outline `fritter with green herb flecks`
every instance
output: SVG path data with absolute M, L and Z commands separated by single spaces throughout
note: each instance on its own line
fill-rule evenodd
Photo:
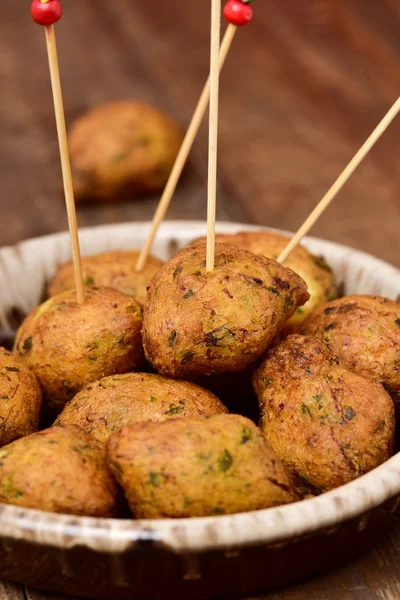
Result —
M 325 302 L 332 300 L 337 297 L 337 291 L 332 270 L 322 256 L 315 256 L 299 244 L 293 251 L 285 263 L 286 266 L 290 268 L 306 282 L 310 295 L 310 299 L 304 306 L 300 306 L 288 322 L 289 325 L 299 326 L 314 308 Z M 216 234 L 216 241 L 220 243 L 232 244 L 252 252 L 255 254 L 277 259 L 291 239 L 283 235 L 266 231 L 246 231 L 233 234 Z M 204 237 L 191 243 L 191 245 L 197 245 L 204 242 Z
M 16 441 L 0 449 L 0 502 L 52 512 L 97 517 L 113 517 L 116 511 L 116 485 L 107 467 L 104 451 L 93 438 L 77 427 L 56 427 L 42 431 Z
M 395 423 L 393 401 L 381 385 L 346 370 L 320 340 L 315 338 L 292 335 L 270 353 L 252 378 L 259 399 L 261 414 L 261 428 L 267 440 L 286 466 L 317 490 L 324 491 L 340 486 L 373 469 L 388 459 L 393 451 Z
M 309 297 L 305 282 L 291 270 L 279 264 L 274 260 L 259 256 L 233 246 L 217 244 L 215 248 L 215 269 L 211 272 L 206 271 L 206 246 L 190 247 L 182 250 L 165 264 L 155 276 L 149 288 L 143 323 L 143 339 L 146 356 L 152 365 L 164 375 L 180 377 L 239 371 L 262 356 L 287 319 L 293 315 L 297 307 L 305 303 Z
M 142 272 L 136 272 L 136 263 L 139 255 L 138 251 L 121 251 L 116 250 L 82 258 L 82 264 L 85 284 L 114 288 L 125 294 L 132 296 L 142 305 L 147 301 L 147 288 L 152 279 L 163 263 L 153 256 L 149 256 Z M 60 266 L 48 287 L 47 295 L 51 297 L 58 293 L 75 288 L 74 268 L 72 261 Z
M 0 446 L 7 444 L 18 438 L 28 435 L 36 431 L 39 423 L 42 396 L 39 384 L 35 376 L 19 358 L 4 348 L 0 348 Z M 27 346 L 31 345 L 28 340 Z
M 104 201 L 138 193 L 150 193 L 162 190 L 167 181 L 183 139 L 181 130 L 170 117 L 153 107 L 137 101 L 120 101 L 94 107 L 74 123 L 69 134 L 69 143 L 75 196 L 77 200 L 94 199 Z
M 139 518 L 170 518 L 204 516 L 242 512 L 270 507 L 288 503 L 294 500 L 289 477 L 277 456 L 267 444 L 261 432 L 249 419 L 236 415 L 215 415 L 204 418 L 173 419 L 162 423 L 137 423 L 123 428 L 110 438 L 107 448 L 110 466 L 123 488 L 133 514 Z
M 205 416 L 217 413 L 224 413 L 228 412 L 224 405 L 211 393 L 192 383 L 170 379 L 154 374 L 130 373 L 130 374 L 111 376 L 89 385 L 73 398 L 65 407 L 55 424 L 76 424 L 92 435 L 101 443 L 105 443 L 112 434 L 120 428 L 133 422 L 144 421 L 161 421 L 178 417 Z
M 142 369 L 144 362 L 141 334 L 142 318 L 140 305 L 132 298 L 114 289 L 106 288 L 88 287 L 85 292 L 85 303 L 81 305 L 77 303 L 75 290 L 64 292 L 53 297 L 37 308 L 25 319 L 17 333 L 15 344 L 15 351 L 27 366 L 31 368 L 39 380 L 44 396 L 44 405 L 47 411 L 54 416 L 60 412 L 68 400 L 86 385 L 104 376 Z
M 393 301 L 382 297 L 363 295 L 355 295 L 345 297 L 326 304 L 314 310 L 303 324 L 302 333 L 318 337 L 338 356 L 345 367 L 352 371 L 370 379 L 383 383 L 394 396 L 396 401 L 400 401 L 400 305 Z

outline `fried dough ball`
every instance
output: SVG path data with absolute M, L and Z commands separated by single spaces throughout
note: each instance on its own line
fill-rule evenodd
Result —
M 143 271 L 137 272 L 135 268 L 139 253 L 138 251 L 121 251 L 115 250 L 93 256 L 83 257 L 82 262 L 85 284 L 114 288 L 125 294 L 132 296 L 142 305 L 147 301 L 147 289 L 153 277 L 162 265 L 162 261 L 152 256 L 148 257 Z M 60 292 L 73 289 L 75 285 L 74 269 L 72 260 L 60 266 L 48 286 L 47 296 L 51 297 Z
M 52 512 L 97 517 L 113 517 L 116 509 L 116 485 L 108 469 L 104 451 L 93 438 L 75 426 L 47 429 L 16 441 L 0 449 L 0 502 Z
M 94 107 L 74 123 L 69 134 L 69 140 L 75 197 L 79 201 L 86 199 L 97 199 L 102 201 L 135 193 L 150 193 L 160 191 L 165 185 L 183 140 L 181 129 L 171 118 L 157 109 L 142 102 L 130 101 L 119 101 Z
M 17 356 L 0 347 L 0 446 L 7 444 L 18 438 L 28 435 L 36 431 L 39 423 L 42 395 L 38 382 L 35 376 Z
M 192 383 L 172 380 L 155 374 L 132 373 L 104 378 L 88 386 L 78 394 L 68 403 L 55 423 L 63 425 L 74 424 L 78 425 L 88 433 L 92 434 L 99 442 L 105 443 L 112 434 L 122 427 L 131 423 L 141 421 L 161 421 L 178 417 L 206 416 L 211 414 L 228 412 L 224 405 L 211 393 Z
M 289 478 L 279 459 L 267 444 L 261 432 L 249 419 L 236 415 L 216 415 L 206 418 L 179 418 L 160 423 L 137 423 L 123 428 L 110 438 L 107 448 L 110 466 L 123 488 L 133 514 L 138 518 L 189 517 L 224 514 L 255 510 L 287 503 L 293 501 Z
M 321 304 L 337 297 L 337 292 L 332 271 L 323 257 L 315 256 L 299 244 L 293 251 L 285 263 L 285 266 L 289 267 L 306 282 L 310 296 L 309 301 L 303 306 L 298 307 L 295 313 L 287 323 L 296 326 L 300 324 L 313 309 Z M 289 243 L 290 237 L 266 231 L 258 231 L 250 232 L 246 231 L 233 234 L 216 234 L 216 241 L 220 243 L 232 244 L 256 254 L 276 259 Z M 205 237 L 193 241 L 191 245 L 197 245 L 204 242 Z
M 91 287 L 86 289 L 85 303 L 81 305 L 77 304 L 75 291 L 66 291 L 51 298 L 37 308 L 25 319 L 17 333 L 15 344 L 15 351 L 26 365 L 31 368 L 36 375 L 42 388 L 46 410 L 53 415 L 59 414 L 66 402 L 86 385 L 104 376 L 142 369 L 144 362 L 144 358 L 140 332 L 142 324 L 141 307 L 134 299 L 114 289 Z
M 393 452 L 395 421 L 393 401 L 381 385 L 352 373 L 339 364 L 337 359 L 321 341 L 315 338 L 293 335 L 272 351 L 252 378 L 261 405 L 261 428 L 268 442 L 286 465 L 306 482 L 318 490 L 326 491 L 346 483 L 371 470 L 387 460 Z
M 162 267 L 153 279 L 149 289 L 143 324 L 143 339 L 146 356 L 150 363 L 164 375 L 180 377 L 239 371 L 261 357 L 286 320 L 291 317 L 298 306 L 304 304 L 309 297 L 305 283 L 298 275 L 274 261 L 232 246 L 217 244 L 215 250 L 215 269 L 211 272 L 205 272 L 206 246 L 190 247 L 182 250 Z
M 323 340 L 326 345 L 337 355 L 345 367 L 352 371 L 370 379 L 383 383 L 392 394 L 399 400 L 400 396 L 400 305 L 395 302 L 382 297 L 362 295 L 354 295 L 345 297 L 326 304 L 314 310 L 303 324 L 302 331 L 305 335 L 311 335 Z

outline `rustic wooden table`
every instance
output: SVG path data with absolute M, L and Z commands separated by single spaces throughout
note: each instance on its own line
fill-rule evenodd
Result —
M 221 104 L 218 218 L 263 224 L 295 230 L 400 93 L 400 6 L 397 0 L 309 0 L 301 2 L 262 1 L 254 3 L 256 16 L 253 23 L 239 32 L 221 80 Z M 69 122 L 93 103 L 128 97 L 139 97 L 171 112 L 183 125 L 187 124 L 208 71 L 209 7 L 208 2 L 184 3 L 180 0 L 133 2 L 129 0 L 67 0 L 65 14 L 57 29 L 67 118 Z M 2 85 L 0 101 L 1 245 L 66 228 L 66 218 L 60 190 L 61 180 L 43 34 L 29 19 L 28 2 L 0 2 L 0 78 Z M 391 127 L 312 233 L 368 251 L 399 266 L 400 183 L 398 164 L 399 120 Z M 335 572 L 287 590 L 258 596 L 267 599 L 303 600 L 396 599 L 400 597 L 400 527 L 393 516 L 392 534 L 355 562 Z M 167 217 L 171 218 L 204 218 L 206 213 L 207 130 L 204 126 L 191 156 L 191 161 Z M 131 220 L 146 220 L 152 216 L 158 198 L 149 198 L 116 205 L 82 207 L 79 211 L 80 226 Z M 0 583 L 0 599 L 56 600 L 54 596 L 22 589 L 6 582 Z

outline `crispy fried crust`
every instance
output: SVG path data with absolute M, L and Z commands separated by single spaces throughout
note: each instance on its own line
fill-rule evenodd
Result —
M 153 277 L 162 265 L 162 261 L 150 255 L 147 260 L 144 268 L 139 274 L 135 268 L 139 253 L 138 251 L 120 251 L 116 250 L 82 258 L 82 264 L 85 284 L 114 288 L 125 294 L 132 296 L 142 305 L 147 301 L 147 288 Z M 64 291 L 73 289 L 75 285 L 74 269 L 72 260 L 60 266 L 48 286 L 47 296 L 51 297 Z
M 108 375 L 142 369 L 144 360 L 140 329 L 142 322 L 140 305 L 132 298 L 110 288 L 99 288 L 91 287 L 86 289 L 86 299 L 83 305 L 77 305 L 75 291 L 68 291 L 53 297 L 37 308 L 24 320 L 16 336 L 15 351 L 26 365 L 31 368 L 38 378 L 43 391 L 46 407 L 51 413 L 59 414 L 67 401 L 86 385 Z
M 67 404 L 55 424 L 76 424 L 95 437 L 100 443 L 105 443 L 113 433 L 122 427 L 131 423 L 141 421 L 164 421 L 168 419 L 180 417 L 206 416 L 211 414 L 228 412 L 224 405 L 211 393 L 192 383 L 172 380 L 155 374 L 132 373 L 123 375 L 111 376 L 89 385 Z
M 39 384 L 35 376 L 19 358 L 19 357 L 0 347 L 0 446 L 7 444 L 18 438 L 28 435 L 36 431 L 39 423 L 42 396 Z
M 309 484 L 323 492 L 346 483 L 371 470 L 389 458 L 393 451 L 395 422 L 393 402 L 382 386 L 348 371 L 338 363 L 338 359 L 316 338 L 293 335 L 272 351 L 252 378 L 259 399 L 261 412 L 261 428 L 271 446 L 287 466 Z
M 296 326 L 303 322 L 307 315 L 318 306 L 337 297 L 337 289 L 334 281 L 334 277 L 331 269 L 322 256 L 315 256 L 303 247 L 298 245 L 284 264 L 301 277 L 306 282 L 310 295 L 310 299 L 304 306 L 298 307 L 295 313 L 287 323 Z M 239 232 L 235 234 L 216 234 L 216 241 L 220 243 L 233 244 L 256 254 L 276 259 L 290 241 L 289 237 L 266 231 L 257 231 L 253 232 Z M 193 241 L 190 245 L 197 245 L 204 242 L 205 237 Z
M 204 246 L 186 248 L 166 263 L 155 276 L 149 289 L 143 325 L 143 339 L 146 356 L 156 369 L 165 375 L 180 377 L 186 376 L 240 371 L 263 355 L 268 346 L 285 322 L 309 297 L 304 281 L 292 271 L 274 261 L 228 245 L 217 244 L 215 250 L 215 270 L 210 273 L 206 272 L 205 264 L 206 250 Z
M 188 517 L 233 513 L 259 509 L 291 502 L 293 498 L 287 473 L 280 461 L 265 441 L 259 429 L 248 419 L 235 415 L 215 415 L 207 418 L 174 419 L 161 423 L 139 423 L 123 428 L 111 437 L 108 443 L 108 454 L 110 466 L 123 488 L 133 514 L 139 518 Z
M 140 102 L 122 101 L 97 106 L 81 117 L 73 124 L 69 136 L 69 140 L 75 197 L 78 201 L 89 199 L 105 200 L 136 193 L 146 193 L 160 191 L 166 183 L 183 139 L 181 130 L 171 118 L 153 107 Z
M 77 427 L 56 427 L 42 431 L 16 441 L 0 450 L 0 502 L 52 512 L 99 517 L 110 517 L 115 515 L 116 507 L 116 485 L 107 467 L 104 452 L 94 439 Z
M 313 311 L 303 325 L 302 333 L 315 336 L 322 340 L 340 359 L 343 365 L 350 370 L 372 380 L 382 382 L 397 398 L 400 394 L 400 305 L 383 297 L 360 295 L 354 295 L 342 298 L 326 304 Z

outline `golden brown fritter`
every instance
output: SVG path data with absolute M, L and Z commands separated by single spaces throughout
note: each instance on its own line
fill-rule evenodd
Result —
M 259 399 L 261 412 L 261 428 L 271 446 L 287 466 L 305 481 L 319 490 L 324 491 L 340 486 L 373 469 L 390 457 L 393 450 L 395 421 L 393 401 L 381 385 L 363 378 L 345 369 L 321 341 L 315 338 L 293 335 L 272 351 L 252 379 Z
M 234 513 L 265 508 L 291 502 L 294 498 L 291 493 L 289 477 L 279 459 L 267 444 L 261 432 L 249 419 L 236 415 L 215 415 L 207 418 L 174 419 L 161 423 L 137 423 L 123 428 L 110 438 L 107 448 L 110 466 L 123 488 L 133 514 L 138 518 L 189 517 Z
M 306 282 L 310 296 L 309 300 L 304 306 L 298 307 L 295 313 L 287 323 L 296 326 L 303 322 L 307 315 L 318 306 L 337 297 L 337 292 L 332 271 L 322 256 L 315 256 L 299 244 L 293 251 L 285 263 L 285 266 L 289 267 Z M 216 241 L 220 243 L 233 244 L 256 254 L 276 259 L 290 242 L 290 237 L 262 230 L 253 232 L 247 231 L 234 234 L 216 234 Z M 197 245 L 204 242 L 205 237 L 194 241 L 191 245 Z
M 224 405 L 211 393 L 192 383 L 172 380 L 155 374 L 131 373 L 123 375 L 111 376 L 89 385 L 68 403 L 55 423 L 64 425 L 73 424 L 78 425 L 88 433 L 92 434 L 99 442 L 105 443 L 112 434 L 122 427 L 131 423 L 141 421 L 162 421 L 173 418 L 180 417 L 206 416 L 211 414 L 228 412 Z
M 69 140 L 75 197 L 79 201 L 86 199 L 96 199 L 103 201 L 135 193 L 150 193 L 162 190 L 166 183 L 183 139 L 181 129 L 170 117 L 151 106 L 135 101 L 120 101 L 94 107 L 74 123 L 69 134 Z
M 162 265 L 162 261 L 150 255 L 143 270 L 139 273 L 135 268 L 139 253 L 138 251 L 122 251 L 114 250 L 93 256 L 83 257 L 82 262 L 85 284 L 114 288 L 125 294 L 132 296 L 143 306 L 147 298 L 147 289 L 153 277 Z M 47 294 L 49 298 L 58 293 L 75 288 L 74 266 L 71 260 L 59 267 L 55 275 L 49 284 Z
M 302 333 L 320 338 L 337 355 L 344 366 L 350 370 L 372 380 L 382 382 L 390 392 L 399 399 L 400 393 L 400 305 L 395 302 L 382 297 L 361 295 L 354 295 L 345 297 L 326 304 L 314 310 L 303 324 Z
M 215 250 L 215 268 L 213 272 L 205 272 L 206 246 L 190 247 L 182 250 L 165 264 L 155 276 L 149 289 L 143 324 L 143 341 L 146 355 L 151 364 L 163 374 L 178 377 L 240 371 L 263 355 L 270 343 L 288 318 L 292 316 L 298 306 L 304 304 L 309 297 L 305 284 L 301 278 L 290 270 L 274 261 L 228 245 L 217 244 Z
M 45 406 L 49 413 L 54 415 L 59 413 L 67 401 L 86 385 L 104 376 L 142 369 L 144 362 L 144 358 L 140 332 L 142 324 L 141 307 L 134 299 L 110 288 L 87 287 L 84 305 L 77 304 L 75 290 L 67 291 L 53 297 L 38 307 L 25 319 L 17 333 L 15 345 L 15 350 L 22 360 L 36 375 L 43 390 Z
M 42 395 L 36 377 L 16 355 L 0 347 L 0 446 L 7 444 L 18 438 L 28 435 L 36 431 L 39 423 Z
M 0 502 L 52 512 L 97 517 L 113 517 L 116 510 L 116 486 L 107 466 L 104 451 L 93 438 L 75 426 L 47 429 L 16 441 L 0 449 Z

